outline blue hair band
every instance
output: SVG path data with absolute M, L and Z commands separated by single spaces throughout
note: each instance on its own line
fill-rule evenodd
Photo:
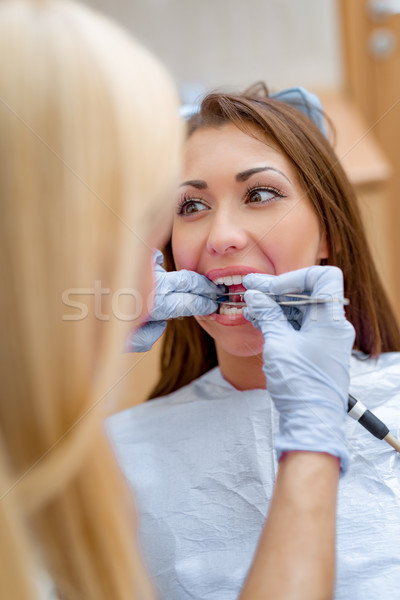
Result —
M 314 123 L 326 138 L 328 138 L 324 120 L 322 104 L 318 96 L 302 87 L 293 87 L 270 95 L 269 97 L 283 102 L 295 108 L 300 111 L 313 121 Z M 201 102 L 193 104 L 185 104 L 180 107 L 180 114 L 183 118 L 188 119 L 196 114 L 200 112 Z

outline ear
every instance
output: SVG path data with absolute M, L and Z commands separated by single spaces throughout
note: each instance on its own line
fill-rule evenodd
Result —
M 317 256 L 317 260 L 321 261 L 329 258 L 329 251 L 326 233 L 322 232 L 319 243 Z

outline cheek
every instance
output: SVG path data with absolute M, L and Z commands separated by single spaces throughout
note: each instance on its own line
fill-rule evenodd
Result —
M 267 255 L 274 265 L 276 275 L 316 264 L 318 261 L 318 254 L 321 236 L 316 215 L 311 210 L 304 210 L 304 207 L 299 206 L 284 217 L 261 239 L 260 246 L 263 252 Z
M 171 244 L 175 265 L 178 270 L 184 269 L 196 271 L 200 256 L 201 250 L 201 245 L 195 233 L 188 231 L 189 228 L 184 228 L 174 224 L 172 232 Z
M 142 261 L 139 274 L 138 283 L 136 290 L 140 299 L 138 307 L 142 310 L 137 310 L 137 317 L 134 322 L 134 328 L 139 327 L 144 322 L 145 322 L 153 306 L 154 294 L 154 282 L 153 259 L 153 252 L 150 248 L 146 248 L 145 256 Z

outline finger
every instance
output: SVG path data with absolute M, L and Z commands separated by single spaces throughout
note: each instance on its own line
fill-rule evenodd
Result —
M 313 266 L 305 270 L 305 283 L 306 289 L 311 291 L 312 296 L 317 296 L 325 294 L 325 295 L 338 298 L 343 298 L 343 273 L 338 267 L 332 266 Z
M 164 261 L 164 257 L 163 253 L 158 249 L 156 249 L 154 250 L 153 259 L 153 264 L 156 265 L 162 265 Z
M 196 294 L 176 292 L 165 294 L 161 294 L 157 293 L 155 297 L 155 306 L 151 315 L 151 320 L 157 320 L 175 318 L 187 316 L 205 316 L 214 313 L 218 308 L 218 304 L 214 301 L 208 298 L 200 296 Z
M 218 308 L 218 304 L 213 300 L 194 294 L 185 293 L 183 294 L 179 294 L 180 300 L 182 297 L 182 316 L 204 316 L 209 315 L 216 312 Z
M 272 293 L 271 290 L 272 283 L 276 276 L 267 274 L 259 273 L 252 273 L 244 276 L 242 283 L 247 290 L 257 290 L 260 292 L 268 293 Z
M 269 296 L 261 292 L 254 290 L 250 290 L 244 293 L 244 299 L 246 303 L 246 307 L 244 313 L 245 318 L 252 322 L 254 326 L 262 331 L 264 335 L 273 330 L 279 328 L 284 332 L 290 331 L 291 327 L 284 313 L 279 305 Z
M 216 297 L 220 292 L 219 288 L 205 276 L 195 272 L 186 270 L 179 270 L 181 271 L 167 272 L 159 276 L 158 286 L 163 293 L 176 292 L 187 292 L 203 296 Z
M 306 313 L 303 324 L 305 328 L 314 328 L 318 326 L 331 325 L 336 323 L 337 325 L 344 324 L 346 320 L 345 315 L 344 304 L 339 301 L 344 299 L 343 282 L 343 273 L 339 268 L 332 266 L 315 266 L 306 270 L 305 284 L 306 290 L 310 290 L 311 296 L 325 301 L 309 307 Z
M 306 326 L 310 321 L 314 323 L 318 320 L 328 322 L 343 319 L 345 315 L 343 305 L 339 300 L 343 298 L 343 274 L 339 268 L 332 266 L 314 266 L 285 273 L 277 276 L 261 274 L 251 274 L 246 276 L 242 282 L 245 287 L 276 295 L 299 294 L 307 294 L 314 298 L 319 298 L 326 301 L 306 308 L 302 327 Z
M 246 275 L 243 280 L 243 285 L 248 289 L 256 289 L 260 291 L 280 295 L 285 295 L 291 293 L 308 293 L 313 296 L 322 293 L 334 295 L 338 297 L 343 297 L 343 276 L 341 270 L 333 266 L 319 266 L 315 265 L 313 266 L 277 275 L 258 274 L 258 273 Z

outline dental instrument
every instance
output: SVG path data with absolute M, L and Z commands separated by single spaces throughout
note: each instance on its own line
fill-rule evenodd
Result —
M 278 296 L 272 293 L 262 292 L 273 297 L 278 304 L 284 306 L 290 306 L 314 304 L 329 303 L 341 303 L 344 305 L 350 304 L 349 299 L 345 298 L 321 297 L 312 297 L 306 294 L 289 293 L 281 296 Z M 236 292 L 226 292 L 217 297 L 215 301 L 220 304 L 225 302 L 232 306 L 243 306 L 244 302 L 244 293 Z M 231 296 L 239 296 L 241 301 L 230 301 L 226 299 Z
M 400 452 L 400 441 L 393 435 L 385 424 L 360 401 L 350 394 L 348 396 L 348 414 L 357 421 L 373 435 L 377 438 L 386 442 L 398 452 Z

